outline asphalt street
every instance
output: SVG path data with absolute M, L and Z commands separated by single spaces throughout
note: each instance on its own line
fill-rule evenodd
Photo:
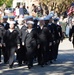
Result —
M 65 39 L 64 41 L 60 43 L 59 49 L 59 53 L 57 61 L 52 64 L 46 65 L 48 66 L 42 67 L 38 66 L 37 63 L 34 63 L 34 67 L 33 68 L 29 70 L 26 65 L 21 67 L 18 67 L 17 63 L 15 61 L 14 68 L 10 69 L 9 70 L 8 65 L 4 65 L 2 61 L 2 63 L 0 63 L 0 75 L 74 75 L 74 50 L 71 42 L 68 41 L 68 39 Z

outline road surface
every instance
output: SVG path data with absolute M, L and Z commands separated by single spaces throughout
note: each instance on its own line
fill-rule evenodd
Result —
M 43 67 L 37 66 L 37 63 L 34 63 L 34 67 L 33 68 L 29 70 L 27 67 L 28 66 L 17 67 L 17 63 L 14 64 L 14 68 L 13 69 L 9 69 L 6 64 L 5 66 L 3 63 L 0 63 L 0 75 L 74 75 L 74 50 L 71 42 L 68 41 L 68 39 L 66 39 L 60 44 L 59 49 L 59 53 L 57 61 L 52 64 L 50 64 L 42 68 Z

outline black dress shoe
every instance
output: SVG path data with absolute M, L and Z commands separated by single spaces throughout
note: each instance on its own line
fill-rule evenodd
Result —
M 13 62 L 10 66 L 9 64 L 9 68 L 12 68 L 13 66 Z
M 8 64 L 8 62 L 4 62 L 4 64 Z
M 41 67 L 44 67 L 44 65 L 41 65 Z
M 14 66 L 10 65 L 9 64 L 9 68 L 12 68 Z
M 1 59 L 0 61 L 1 63 Z
M 28 69 L 31 69 L 33 67 L 29 66 L 28 65 Z
M 31 67 L 33 67 L 33 64 L 31 64 Z
M 45 65 L 48 65 L 48 63 L 45 63 Z
M 54 61 L 57 61 L 57 59 L 54 59 Z
M 51 59 L 50 64 L 52 64 L 53 63 Z
M 22 64 L 18 64 L 19 67 L 23 65 Z
M 42 64 L 38 63 L 37 66 L 38 64 L 38 66 Z

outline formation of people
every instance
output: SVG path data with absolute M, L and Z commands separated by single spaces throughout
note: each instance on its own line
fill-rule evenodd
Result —
M 43 66 L 48 64 L 48 62 L 53 63 L 53 59 L 55 62 L 57 59 L 58 54 L 58 50 L 60 42 L 61 41 L 63 41 L 62 29 L 60 25 L 58 23 L 59 19 L 58 17 L 54 18 L 53 19 L 53 15 L 49 15 L 51 14 L 48 15 L 43 17 L 34 17 L 29 15 L 24 17 L 25 16 L 20 15 L 17 19 L 13 16 L 10 16 L 8 21 L 8 16 L 3 16 L 3 22 L 0 23 L 0 63 L 1 61 L 1 51 L 2 53 L 4 58 L 4 62 L 5 64 L 9 64 L 9 68 L 12 68 L 14 65 L 14 57 L 16 52 L 16 58 L 18 65 L 18 66 L 22 66 L 22 64 L 26 64 L 27 65 L 29 69 L 33 67 L 34 60 L 36 60 L 39 66 L 43 67 Z
M 3 54 L 4 59 L 3 59 L 5 64 L 9 64 L 9 68 L 12 68 L 14 65 L 15 60 L 14 57 L 15 55 L 18 64 L 18 66 L 22 66 L 22 64 L 26 64 L 27 65 L 29 69 L 33 67 L 34 59 L 38 64 L 39 66 L 43 67 L 44 65 L 48 65 L 48 62 L 53 63 L 53 61 L 56 61 L 58 56 L 58 50 L 60 42 L 61 41 L 63 41 L 63 34 L 61 26 L 59 23 L 59 18 L 56 16 L 54 16 L 54 13 L 51 13 L 45 16 L 39 17 L 30 16 L 29 14 L 24 16 L 24 15 L 21 14 L 21 15 L 17 17 L 18 16 L 14 17 L 16 16 L 9 16 L 11 17 L 6 16 L 6 15 L 2 17 L 2 22 L 0 22 L 0 63 L 1 61 L 1 54 Z M 72 23 L 69 33 L 69 40 L 70 42 L 73 35 L 73 47 L 74 45 L 74 19 L 72 19 Z M 16 53 L 16 57 L 15 54 L 15 52 Z

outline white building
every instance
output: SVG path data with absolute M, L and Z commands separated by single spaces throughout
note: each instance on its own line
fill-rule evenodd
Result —
M 13 8 L 14 8 L 19 4 L 23 4 L 24 6 L 24 3 L 26 7 L 29 6 L 30 8 L 32 4 L 38 5 L 39 4 L 39 0 L 13 0 Z

